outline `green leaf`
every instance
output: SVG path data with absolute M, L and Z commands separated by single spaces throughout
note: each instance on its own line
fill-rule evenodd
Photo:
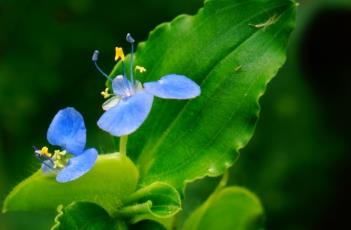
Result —
M 106 210 L 105 210 L 97 204 L 84 202 L 75 202 L 65 207 L 61 204 L 57 209 L 58 214 L 55 219 L 55 225 L 50 229 L 55 230 L 77 229 L 82 230 L 104 230 L 111 229 L 122 230 L 127 229 L 123 223 L 118 222 L 110 217 Z
M 194 16 L 180 16 L 171 22 L 158 26 L 150 35 L 148 41 L 139 45 L 134 64 L 144 66 L 148 71 L 143 75 L 136 78 L 144 82 L 158 80 L 161 76 L 172 73 L 187 75 L 201 85 L 202 93 L 197 99 L 183 101 L 155 99 L 152 110 L 147 120 L 137 132 L 130 137 L 128 153 L 137 163 L 140 169 L 142 186 L 157 181 L 164 181 L 182 190 L 185 183 L 204 176 L 218 176 L 234 163 L 238 156 L 238 150 L 244 147 L 252 137 L 259 112 L 258 100 L 264 94 L 267 84 L 275 75 L 286 59 L 285 50 L 290 33 L 294 26 L 296 4 L 289 0 L 207 0 L 203 8 Z M 112 74 L 117 76 L 122 67 L 118 64 Z
M 156 182 L 152 184 L 142 188 L 137 191 L 123 200 L 124 207 L 116 213 L 122 216 L 129 216 L 133 218 L 131 222 L 135 223 L 145 219 L 161 219 L 168 218 L 173 216 L 181 210 L 181 200 L 180 196 L 178 192 L 175 188 L 168 184 L 161 182 Z
M 121 200 L 125 198 L 136 190 L 138 178 L 138 173 L 137 169 L 130 159 L 118 154 L 108 154 L 104 155 L 100 155 L 93 169 L 77 180 L 67 183 L 61 184 L 56 182 L 54 174 L 50 176 L 43 174 L 41 169 L 15 187 L 5 200 L 3 212 L 12 211 L 22 211 L 48 209 L 55 209 L 59 204 L 67 205 L 75 201 L 86 201 L 98 204 L 105 208 L 109 213 L 113 213 L 121 204 Z
M 251 230 L 262 229 L 263 225 L 263 209 L 261 203 L 255 195 L 246 189 L 238 187 L 228 187 L 216 192 L 201 206 L 192 214 L 186 222 L 183 229 L 186 230 L 215 230 L 219 229 L 224 230 Z
M 330 199 L 326 198 L 336 196 L 332 190 L 338 171 L 345 160 L 342 155 L 348 151 L 338 131 L 330 129 L 331 124 L 335 124 L 333 113 L 339 114 L 339 109 L 344 110 L 342 101 L 338 101 L 338 106 L 333 106 L 333 110 L 328 109 L 328 103 L 323 96 L 328 95 L 329 99 L 333 101 L 337 98 L 342 98 L 342 86 L 337 97 L 328 91 L 321 91 L 319 79 L 323 77 L 310 69 L 311 65 L 306 63 L 305 56 L 314 57 L 319 51 L 306 50 L 306 41 L 311 39 L 311 33 L 317 36 L 315 29 L 321 27 L 321 16 L 328 16 L 332 18 L 337 14 L 337 9 L 350 10 L 346 5 L 342 4 L 343 0 L 322 0 L 320 1 L 305 1 L 299 8 L 296 28 L 289 42 L 288 61 L 270 86 L 270 93 L 262 101 L 261 117 L 254 137 L 242 153 L 245 157 L 240 158 L 240 162 L 232 171 L 231 177 L 233 182 L 244 185 L 257 192 L 269 216 L 266 223 L 273 229 L 311 229 L 321 226 L 323 216 L 330 211 Z M 338 72 L 337 68 L 331 65 L 326 69 L 335 69 L 335 75 L 332 82 L 336 84 Z M 330 23 L 322 33 L 329 34 L 333 29 Z M 341 115 L 337 115 L 340 123 L 345 121 L 346 112 Z M 320 61 L 314 58 L 315 63 Z M 351 1 L 348 2 L 351 7 Z

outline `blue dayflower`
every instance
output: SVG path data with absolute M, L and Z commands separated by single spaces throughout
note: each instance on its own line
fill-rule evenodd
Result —
M 35 148 L 35 155 L 42 163 L 42 169 L 44 173 L 48 173 L 53 172 L 57 173 L 56 180 L 61 183 L 72 181 L 80 177 L 89 171 L 95 164 L 98 154 L 97 150 L 95 148 L 85 149 L 86 141 L 86 129 L 82 115 L 76 110 L 73 108 L 69 107 L 59 111 L 55 116 L 52 121 L 47 132 L 47 139 L 50 144 L 61 147 L 61 150 L 55 150 L 52 154 L 46 146 L 40 149 Z
M 165 99 L 177 99 L 181 100 L 194 98 L 200 95 L 201 91 L 200 86 L 186 76 L 175 74 L 170 74 L 162 77 L 157 81 L 142 83 L 133 79 L 133 64 L 134 40 L 129 33 L 127 35 L 127 40 L 131 45 L 130 68 L 130 79 L 127 78 L 125 69 L 124 60 L 125 57 L 122 49 L 116 46 L 116 52 L 115 61 L 122 60 L 123 68 L 123 74 L 117 76 L 113 79 L 101 70 L 97 63 L 99 51 L 95 50 L 92 59 L 98 71 L 110 81 L 112 82 L 112 88 L 113 94 L 110 94 L 108 88 L 101 93 L 107 101 L 102 106 L 105 111 L 98 121 L 97 123 L 100 128 L 109 133 L 115 136 L 123 136 L 132 133 L 140 127 L 147 117 L 152 107 L 154 96 Z M 146 71 L 145 67 L 136 66 L 135 70 L 141 73 Z

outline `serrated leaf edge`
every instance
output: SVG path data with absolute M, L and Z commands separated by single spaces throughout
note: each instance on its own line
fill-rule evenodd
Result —
M 50 230 L 54 230 L 58 229 L 61 223 L 60 222 L 61 215 L 62 217 L 64 214 L 63 210 L 64 206 L 62 204 L 58 206 L 56 210 L 57 212 L 57 214 L 55 218 L 54 219 L 54 224 L 51 228 Z

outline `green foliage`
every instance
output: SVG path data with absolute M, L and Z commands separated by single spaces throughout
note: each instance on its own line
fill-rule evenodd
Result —
M 104 230 L 111 229 L 122 230 L 127 229 L 123 223 L 119 223 L 115 220 L 111 218 L 107 212 L 102 208 L 96 204 L 92 203 L 82 202 L 75 202 L 63 208 L 63 205 L 58 206 L 57 211 L 58 213 L 55 219 L 55 225 L 50 230 L 64 230 L 68 229 L 91 230 Z
M 262 229 L 263 225 L 263 208 L 258 198 L 246 189 L 238 187 L 228 187 L 217 191 L 211 195 L 209 199 L 192 214 L 186 222 L 183 229 L 186 230 L 214 230 L 218 229 L 225 230 L 253 230 Z
M 67 205 L 74 201 L 87 201 L 96 203 L 100 205 L 110 212 L 112 212 L 121 205 L 121 200 L 125 198 L 136 190 L 138 179 L 138 172 L 134 164 L 127 158 L 118 154 L 107 154 L 105 155 L 100 155 L 96 164 L 91 171 L 77 180 L 67 183 L 61 184 L 56 182 L 54 175 L 49 176 L 44 174 L 40 170 L 14 188 L 5 201 L 3 211 L 22 211 L 48 209 L 55 209 L 59 204 Z
M 313 21 L 323 27 L 317 17 L 321 11 L 342 7 L 341 1 L 309 1 L 300 5 L 296 29 L 290 39 L 288 58 L 287 62 L 270 86 L 270 93 L 263 99 L 261 117 L 254 137 L 248 146 L 243 150 L 240 162 L 232 171 L 232 182 L 252 189 L 258 194 L 268 214 L 267 225 L 275 229 L 314 229 L 320 227 L 321 217 L 325 211 L 329 217 L 329 204 L 335 200 L 325 198 L 332 197 L 335 187 L 335 175 L 342 163 L 341 154 L 345 149 L 342 138 L 336 136 L 336 132 L 330 126 L 330 122 L 325 115 L 326 102 L 320 103 L 321 98 L 315 93 L 309 80 L 313 79 L 310 72 L 301 68 L 302 59 L 306 54 L 301 43 L 310 38 L 306 33 L 311 27 Z M 329 98 L 330 91 L 326 92 Z M 323 78 L 318 75 L 316 79 Z M 326 29 L 325 34 L 330 30 Z M 292 214 L 295 218 L 291 218 Z
M 141 78 L 142 82 L 157 80 L 165 74 L 174 73 L 186 75 L 201 85 L 202 93 L 199 98 L 187 101 L 160 101 L 156 99 L 151 113 L 143 127 L 130 137 L 127 152 L 136 163 L 138 170 L 130 160 L 117 154 L 101 155 L 92 171 L 75 181 L 64 184 L 57 183 L 52 176 L 44 175 L 40 170 L 14 188 L 5 201 L 4 211 L 53 209 L 61 204 L 54 229 L 85 229 L 124 228 L 120 219 L 132 224 L 136 223 L 147 228 L 162 228 L 158 223 L 144 220 L 150 219 L 168 227 L 165 223 L 181 209 L 180 195 L 186 183 L 205 176 L 218 176 L 230 167 L 238 157 L 238 151 L 245 146 L 253 134 L 260 109 L 258 101 L 265 91 L 268 84 L 286 60 L 285 51 L 288 38 L 294 26 L 295 2 L 288 0 L 207 0 L 204 7 L 194 16 L 180 16 L 170 23 L 162 24 L 153 31 L 146 42 L 139 44 L 135 63 L 148 69 L 147 73 Z M 257 198 L 245 189 L 234 187 L 217 190 L 192 216 L 185 225 L 187 229 L 257 229 L 261 224 L 263 210 Z M 120 71 L 121 65 L 117 65 L 112 75 Z M 139 190 L 136 190 L 140 172 Z
M 167 218 L 171 217 L 181 209 L 181 203 L 180 196 L 176 189 L 166 183 L 156 182 L 148 186 L 138 190 L 120 202 L 123 203 L 123 207 L 114 211 L 111 215 L 97 204 L 84 202 L 75 202 L 64 208 L 63 205 L 59 205 L 57 209 L 58 213 L 55 219 L 54 229 L 112 229 L 114 226 L 118 229 L 126 229 L 126 223 L 141 223 L 133 225 L 135 227 L 139 226 L 154 227 L 156 226 L 164 230 L 164 225 L 167 225 Z M 152 221 L 154 219 L 157 221 Z
M 165 74 L 174 73 L 187 75 L 201 85 L 202 94 L 199 98 L 188 101 L 155 101 L 151 114 L 140 130 L 130 137 L 129 150 L 140 169 L 142 186 L 157 181 L 166 181 L 181 191 L 185 183 L 206 175 L 217 176 L 233 164 L 238 155 L 238 150 L 246 145 L 253 133 L 259 111 L 258 101 L 264 92 L 268 83 L 285 61 L 285 51 L 288 38 L 294 24 L 295 4 L 289 0 L 258 1 L 254 0 L 230 0 L 214 1 L 206 1 L 203 9 L 194 16 L 180 16 L 170 23 L 160 25 L 150 35 L 148 41 L 139 45 L 136 55 L 135 63 L 148 69 L 147 73 L 139 78 L 144 82 L 158 79 Z M 112 75 L 119 73 L 121 65 L 118 65 Z

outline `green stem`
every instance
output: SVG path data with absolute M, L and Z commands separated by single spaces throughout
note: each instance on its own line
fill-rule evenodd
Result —
M 145 203 L 137 204 L 129 206 L 124 207 L 121 209 L 120 209 L 111 215 L 114 217 L 121 218 L 132 217 L 138 214 L 148 213 L 152 205 L 152 202 L 150 201 L 146 201 Z
M 121 136 L 120 139 L 119 150 L 120 154 L 123 154 L 121 155 L 126 156 L 127 148 L 127 146 L 128 136 Z
M 146 196 L 144 195 L 147 195 L 149 191 L 150 191 L 148 186 L 147 186 L 145 187 L 144 187 L 140 189 L 139 189 L 135 192 L 130 195 L 126 198 L 122 200 L 123 205 L 128 205 L 136 202 L 140 199 L 144 197 Z
M 229 173 L 228 170 L 226 170 L 223 175 L 222 178 L 218 184 L 217 187 L 214 192 L 215 193 L 223 188 L 227 185 L 229 177 Z

